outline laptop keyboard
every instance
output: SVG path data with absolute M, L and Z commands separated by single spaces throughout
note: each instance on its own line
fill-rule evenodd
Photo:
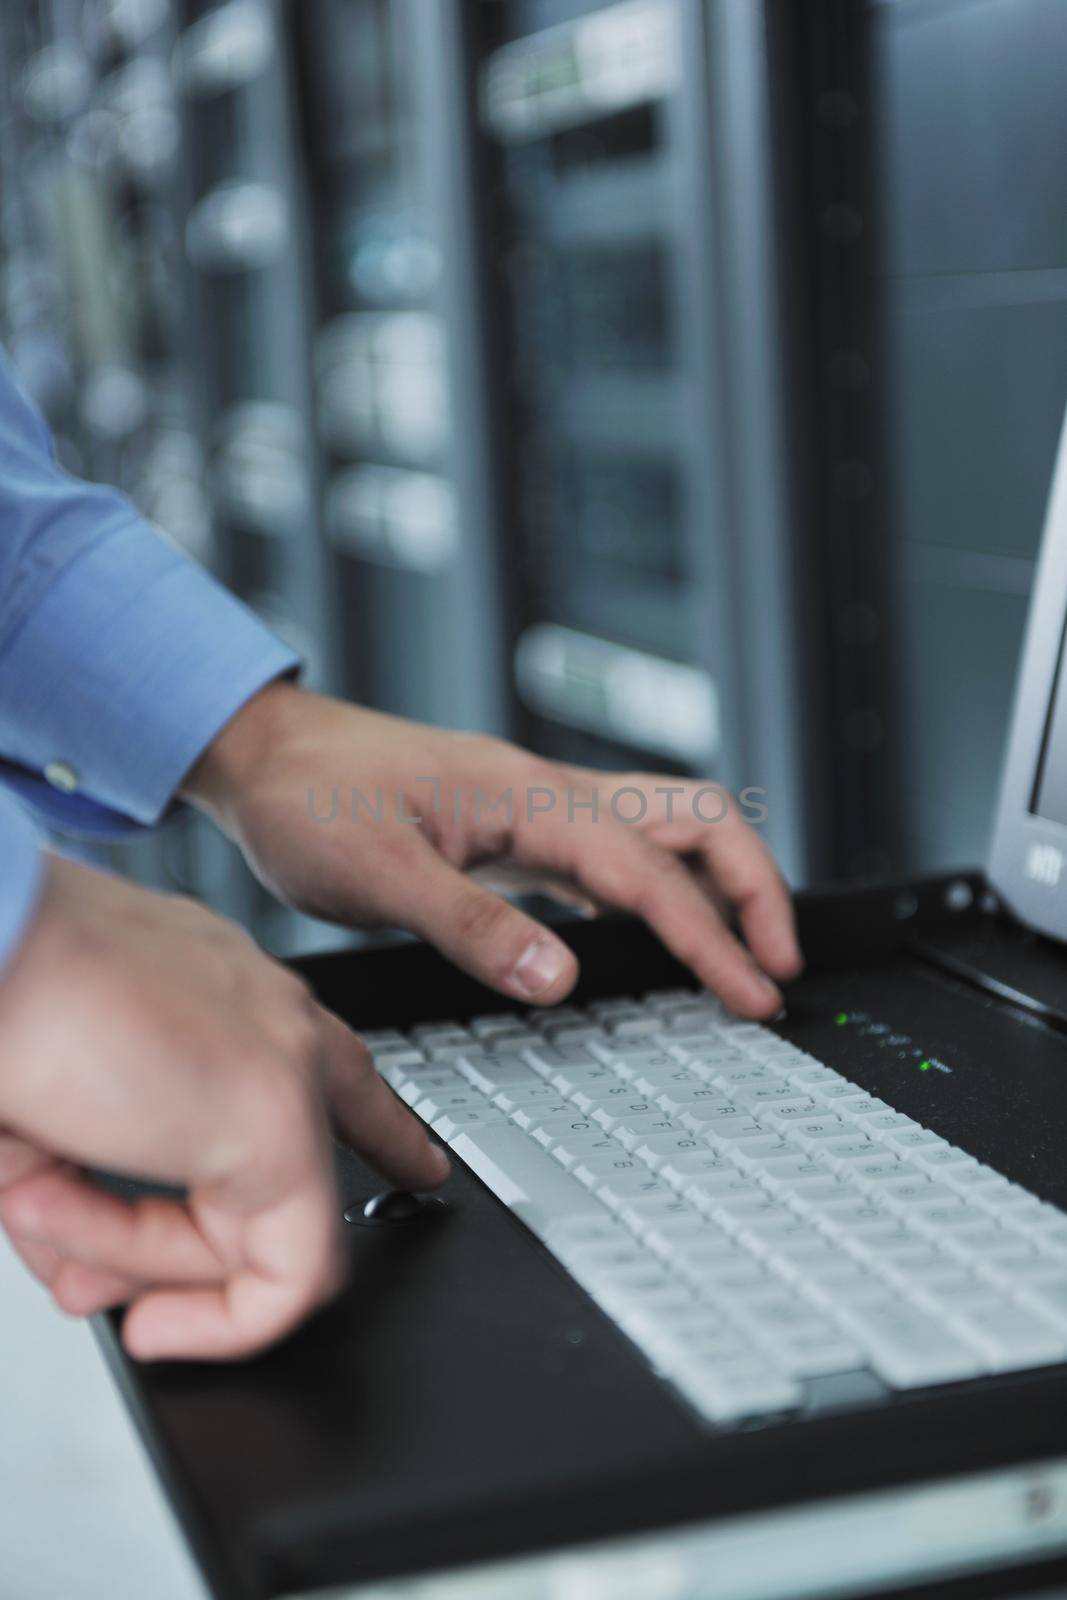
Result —
M 880 1395 L 1049 1364 L 1067 1358 L 1067 1216 L 764 1027 L 735 1020 L 710 996 L 679 990 L 516 1016 L 490 1016 L 365 1035 L 377 1067 L 402 1098 L 530 1229 L 666 1380 L 708 1421 L 721 1425 L 869 1400 Z

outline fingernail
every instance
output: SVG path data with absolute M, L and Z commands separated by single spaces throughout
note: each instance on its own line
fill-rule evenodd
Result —
M 432 1145 L 433 1164 L 439 1176 L 442 1181 L 450 1175 L 451 1169 L 450 1161 L 444 1151 L 438 1146 Z
M 554 942 L 538 940 L 529 945 L 517 963 L 511 975 L 510 985 L 529 998 L 534 998 L 544 993 L 563 975 L 567 962 L 566 954 Z
M 758 972 L 759 981 L 765 992 L 775 1000 L 778 1007 L 782 1009 L 783 1003 L 783 997 L 778 986 L 769 976 L 762 972 Z

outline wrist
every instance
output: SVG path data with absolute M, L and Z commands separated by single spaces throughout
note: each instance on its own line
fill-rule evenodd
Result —
M 178 791 L 180 798 L 208 815 L 224 828 L 238 799 L 264 769 L 277 744 L 282 724 L 295 705 L 306 699 L 306 693 L 287 680 L 275 680 L 260 690 L 238 710 L 219 732 L 187 774 Z

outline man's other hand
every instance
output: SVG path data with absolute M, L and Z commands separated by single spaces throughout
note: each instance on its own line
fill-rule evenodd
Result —
M 340 1020 L 318 1006 L 300 980 L 263 954 L 245 933 L 193 902 L 144 890 L 62 859 L 53 859 L 30 933 L 0 985 L 0 1218 L 18 1252 L 67 1312 L 83 1315 L 127 1303 L 122 1337 L 130 1353 L 139 1358 L 232 1358 L 250 1353 L 279 1338 L 340 1288 L 344 1263 L 329 1146 L 329 1123 L 396 1185 L 416 1189 L 435 1187 L 447 1176 L 447 1160 L 374 1071 L 364 1046 Z M 89 1180 L 85 1168 L 104 1169 L 181 1187 L 187 1198 L 118 1199 Z

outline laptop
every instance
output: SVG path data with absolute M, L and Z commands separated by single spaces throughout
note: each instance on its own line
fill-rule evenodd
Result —
M 324 1001 L 365 1032 L 380 1071 L 453 1152 L 455 1174 L 438 1197 L 367 1205 L 383 1184 L 346 1151 L 337 1155 L 353 1270 L 344 1296 L 281 1347 L 239 1366 L 136 1366 L 123 1356 L 114 1319 L 98 1323 L 108 1358 L 215 1595 L 230 1600 L 283 1596 L 650 1600 L 907 1593 L 1032 1593 L 1067 1579 L 1067 676 L 1062 660 L 1067 598 L 1067 426 L 1050 499 L 988 876 L 973 870 L 883 887 L 802 894 L 797 907 L 809 969 L 789 992 L 787 1014 L 768 1027 L 733 1020 L 637 921 L 610 917 L 565 928 L 582 964 L 581 986 L 565 1007 L 536 1015 L 509 1006 L 418 944 L 331 955 L 300 963 Z

